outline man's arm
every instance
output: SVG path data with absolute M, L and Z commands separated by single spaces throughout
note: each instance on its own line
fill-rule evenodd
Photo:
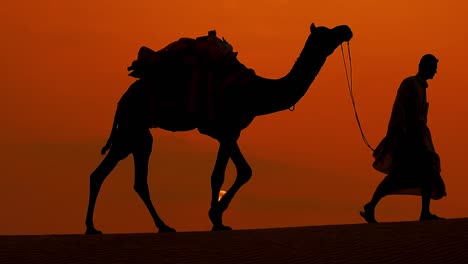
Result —
M 389 124 L 389 130 L 393 133 L 406 134 L 408 129 L 407 122 L 407 110 L 409 103 L 409 98 L 410 96 L 407 82 L 405 79 L 400 85 L 393 105 L 390 123 Z

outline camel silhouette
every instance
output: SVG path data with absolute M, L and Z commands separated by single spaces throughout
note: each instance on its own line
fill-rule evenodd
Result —
M 165 224 L 156 211 L 151 200 L 147 182 L 149 157 L 152 150 L 152 136 L 149 128 L 159 128 L 170 131 L 186 131 L 195 129 L 219 142 L 217 157 L 211 177 L 211 206 L 207 214 L 213 225 L 212 231 L 231 230 L 229 226 L 223 225 L 223 214 L 238 191 L 252 177 L 252 170 L 242 154 L 237 142 L 241 132 L 258 116 L 269 114 L 288 109 L 295 105 L 304 95 L 324 64 L 327 58 L 338 46 L 352 38 L 352 31 L 346 24 L 330 28 L 310 24 L 310 33 L 304 47 L 289 73 L 278 79 L 269 79 L 258 76 L 238 61 L 235 53 L 214 66 L 207 63 L 197 71 L 190 64 L 190 60 L 183 60 L 189 52 L 184 48 L 170 54 L 162 49 L 154 59 L 158 62 L 139 67 L 138 60 L 128 70 L 135 70 L 130 75 L 139 77 L 124 94 L 118 103 L 111 134 L 106 145 L 102 150 L 103 155 L 110 150 L 90 176 L 90 188 L 88 209 L 85 222 L 86 226 L 86 234 L 102 234 L 94 227 L 93 216 L 96 201 L 103 181 L 120 161 L 132 153 L 134 161 L 134 189 L 148 209 L 159 232 L 175 232 L 175 229 Z M 229 159 L 233 161 L 237 173 L 235 181 L 222 198 L 218 201 L 220 191 Z M 148 49 L 141 48 L 140 53 L 148 53 Z M 188 39 L 181 39 L 188 43 Z

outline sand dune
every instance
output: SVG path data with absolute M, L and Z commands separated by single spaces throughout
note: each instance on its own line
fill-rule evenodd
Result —
M 0 236 L 0 263 L 166 263 L 293 263 L 465 263 L 468 259 L 468 218 L 427 222 L 397 222 L 393 223 L 338 225 L 246 230 L 239 230 L 227 232 L 184 232 L 169 234 L 109 234 L 93 236 L 75 235 Z

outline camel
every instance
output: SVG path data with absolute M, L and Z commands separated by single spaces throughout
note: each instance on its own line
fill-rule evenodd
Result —
M 252 177 L 252 170 L 242 153 L 237 142 L 241 132 L 258 116 L 265 115 L 289 109 L 297 103 L 305 94 L 327 59 L 339 45 L 352 39 L 352 30 L 346 25 L 341 25 L 331 28 L 316 26 L 312 22 L 310 32 L 304 47 L 289 73 L 278 79 L 270 79 L 255 75 L 253 70 L 248 69 L 235 59 L 216 67 L 202 78 L 212 78 L 214 95 L 207 99 L 207 92 L 198 92 L 197 97 L 198 107 L 181 107 L 190 103 L 189 93 L 197 86 L 191 85 L 195 76 L 182 69 L 182 65 L 170 65 L 170 61 L 153 70 L 153 74 L 149 74 L 135 81 L 124 94 L 118 104 L 110 137 L 101 152 L 106 155 L 102 161 L 90 175 L 90 184 L 89 201 L 86 218 L 86 234 L 103 234 L 94 227 L 93 219 L 94 209 L 102 183 L 120 161 L 132 153 L 134 162 L 134 189 L 146 206 L 159 232 L 175 232 L 176 230 L 165 223 L 157 213 L 151 200 L 147 181 L 149 159 L 152 149 L 153 138 L 150 129 L 155 128 L 176 132 L 198 129 L 200 133 L 208 136 L 220 142 L 215 164 L 211 176 L 211 205 L 207 215 L 212 223 L 212 231 L 232 230 L 232 228 L 223 224 L 223 214 L 238 191 Z M 230 158 L 234 164 L 237 174 L 234 182 L 221 199 L 217 200 L 225 177 L 225 171 Z M 204 84 L 208 82 L 197 82 Z

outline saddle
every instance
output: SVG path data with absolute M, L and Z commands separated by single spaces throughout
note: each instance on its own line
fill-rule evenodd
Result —
M 143 46 L 139 49 L 137 57 L 128 68 L 129 76 L 139 78 L 150 77 L 160 67 L 164 67 L 168 65 L 179 65 L 193 68 L 214 66 L 229 58 L 236 58 L 238 52 L 233 52 L 233 47 L 223 38 L 221 39 L 216 36 L 216 30 L 208 31 L 208 36 L 201 36 L 194 39 L 185 37 L 171 43 L 159 51 L 155 51 L 148 47 Z
M 179 105 L 177 108 L 200 117 L 201 119 L 212 120 L 217 113 L 216 102 L 225 91 L 245 81 L 254 75 L 253 71 L 246 68 L 237 58 L 238 53 L 233 51 L 233 47 L 224 38 L 220 39 L 216 35 L 216 31 L 208 31 L 208 35 L 195 38 L 182 38 L 171 43 L 159 51 L 155 51 L 145 46 L 139 49 L 137 58 L 128 68 L 130 76 L 143 80 L 147 79 L 157 81 L 168 79 L 181 85 L 159 87 L 154 85 L 151 89 L 158 90 L 153 94 L 158 94 L 155 105 Z

